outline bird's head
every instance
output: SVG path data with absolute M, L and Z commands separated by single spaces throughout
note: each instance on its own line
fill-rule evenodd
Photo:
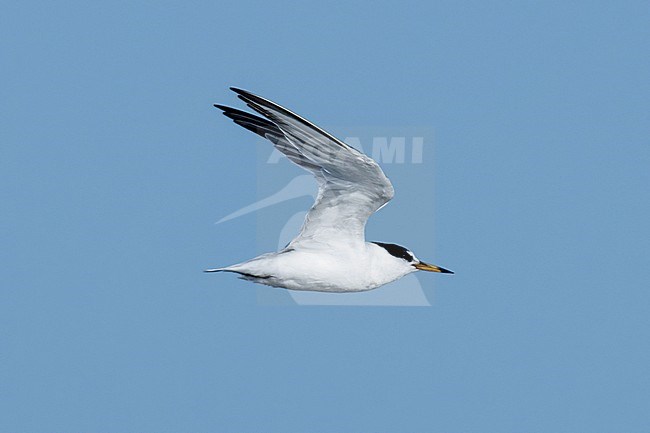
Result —
M 431 272 L 446 273 L 453 274 L 453 272 L 435 265 L 430 264 L 420 261 L 411 251 L 404 247 L 398 245 L 378 242 L 371 242 L 380 247 L 385 251 L 386 259 L 390 261 L 391 264 L 402 269 L 405 274 L 419 270 Z

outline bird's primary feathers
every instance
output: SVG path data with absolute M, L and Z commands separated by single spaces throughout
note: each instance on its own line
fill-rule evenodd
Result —
M 313 174 L 319 186 L 317 199 L 307 215 L 300 233 L 281 251 L 262 255 L 245 262 L 222 268 L 211 269 L 206 272 L 233 272 L 248 280 L 263 284 L 295 290 L 335 292 L 358 292 L 376 288 L 417 270 L 447 273 L 451 271 L 421 262 L 406 248 L 393 244 L 365 241 L 364 229 L 368 218 L 392 198 L 395 192 L 389 180 L 375 161 L 303 118 L 273 102 L 244 90 L 231 88 L 246 105 L 264 117 L 222 105 L 214 105 L 237 124 L 271 141 L 277 149 L 293 162 Z

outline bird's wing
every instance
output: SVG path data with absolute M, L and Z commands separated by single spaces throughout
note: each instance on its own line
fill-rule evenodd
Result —
M 313 174 L 319 185 L 318 197 L 307 215 L 300 233 L 289 245 L 307 244 L 311 242 L 325 243 L 342 242 L 364 242 L 364 230 L 367 219 L 377 210 L 388 202 L 394 196 L 394 190 L 389 180 L 375 161 L 294 113 L 268 100 L 241 89 L 230 88 L 251 108 L 265 117 L 263 118 L 232 108 L 220 105 L 214 105 L 236 123 L 270 140 L 278 150 L 287 156 L 290 160 Z

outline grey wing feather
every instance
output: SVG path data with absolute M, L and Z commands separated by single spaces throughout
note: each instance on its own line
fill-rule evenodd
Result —
M 268 100 L 241 89 L 231 88 L 251 108 L 265 117 L 265 119 L 233 108 L 217 105 L 226 115 L 240 125 L 268 139 L 293 162 L 314 174 L 319 184 L 319 194 L 308 214 L 298 237 L 292 241 L 292 245 L 308 242 L 335 242 L 341 240 L 356 242 L 363 241 L 365 224 L 369 216 L 389 201 L 395 193 L 390 182 L 376 162 L 300 116 Z
M 282 131 L 273 123 L 267 120 L 243 111 L 230 107 L 218 104 L 214 104 L 215 107 L 223 111 L 224 115 L 230 118 L 237 124 L 267 139 L 273 143 L 275 147 L 293 162 L 311 172 L 318 171 L 320 167 L 312 164 L 293 147 L 287 140 Z

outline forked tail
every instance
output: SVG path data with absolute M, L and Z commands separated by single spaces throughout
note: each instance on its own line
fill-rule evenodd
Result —
M 208 269 L 204 270 L 204 272 L 209 273 L 213 272 L 217 272 L 226 271 L 226 269 L 222 268 L 216 268 L 212 269 Z
M 203 272 L 229 272 L 238 274 L 241 279 L 257 282 L 262 282 L 272 277 L 269 275 L 256 275 L 242 271 L 232 269 L 224 268 L 217 268 L 213 269 L 208 269 Z

